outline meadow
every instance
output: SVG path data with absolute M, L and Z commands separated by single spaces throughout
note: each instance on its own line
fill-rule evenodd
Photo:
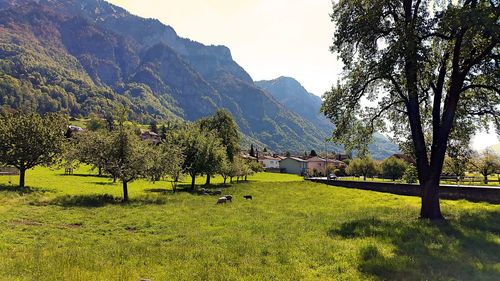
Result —
M 63 171 L 38 168 L 27 173 L 27 187 L 21 190 L 13 185 L 18 179 L 13 176 L 0 176 L 0 280 L 165 280 L 500 280 L 500 205 L 462 201 L 443 201 L 442 206 L 446 221 L 437 223 L 417 219 L 420 200 L 416 198 L 328 186 L 307 182 L 298 176 L 262 173 L 250 177 L 248 182 L 229 185 L 223 192 L 234 196 L 233 202 L 225 205 L 215 205 L 217 197 L 180 192 L 172 194 L 169 183 L 140 181 L 129 184 L 130 203 L 120 203 L 121 185 L 106 178 L 93 176 L 87 169 L 78 170 L 75 175 L 63 176 Z M 214 178 L 215 188 L 221 188 L 221 178 Z M 252 195 L 254 200 L 244 200 L 242 195 Z

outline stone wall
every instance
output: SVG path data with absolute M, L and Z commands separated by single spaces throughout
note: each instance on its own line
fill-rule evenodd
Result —
M 409 196 L 416 196 L 420 197 L 421 193 L 421 189 L 419 185 L 411 184 L 405 184 L 384 182 L 354 181 L 335 180 L 311 179 L 311 181 L 341 187 L 361 189 Z M 442 185 L 440 188 L 440 198 L 455 200 L 463 199 L 475 202 L 487 202 L 496 204 L 500 204 L 500 187 L 475 187 Z

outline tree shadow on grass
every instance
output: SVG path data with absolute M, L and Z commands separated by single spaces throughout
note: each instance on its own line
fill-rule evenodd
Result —
M 179 184 L 177 187 L 176 193 L 188 193 L 194 195 L 204 195 L 202 189 L 204 189 L 210 192 L 216 191 L 217 190 L 221 190 L 222 194 L 227 189 L 233 186 L 229 184 L 225 185 L 221 184 L 201 185 L 196 185 L 194 190 L 192 189 L 190 184 Z M 162 188 L 154 188 L 150 189 L 145 189 L 144 191 L 149 193 L 170 194 L 175 194 L 172 189 Z
M 41 193 L 52 192 L 53 190 L 43 188 L 35 187 L 30 187 L 28 186 L 22 187 L 11 185 L 0 184 L 0 192 L 19 193 L 17 194 L 24 195 L 24 194 Z
M 109 205 L 160 205 L 166 203 L 166 199 L 159 197 L 152 197 L 144 196 L 128 199 L 130 200 L 125 203 L 121 197 L 115 197 L 111 195 L 107 194 L 87 194 L 85 195 L 66 195 L 57 197 L 49 201 L 41 203 L 44 205 L 55 205 L 65 207 L 75 207 L 92 208 L 103 207 Z
M 385 253 L 375 244 L 363 247 L 359 253 L 360 257 L 359 270 L 366 274 L 381 280 L 499 280 L 500 272 L 500 244 L 495 241 L 500 233 L 500 212 L 489 212 L 472 215 L 466 215 L 454 220 L 434 223 L 426 221 L 396 222 L 368 219 L 356 220 L 344 223 L 340 227 L 329 230 L 327 234 L 331 237 L 340 237 L 346 239 L 371 238 L 376 240 L 383 244 L 391 245 L 394 249 L 392 254 Z

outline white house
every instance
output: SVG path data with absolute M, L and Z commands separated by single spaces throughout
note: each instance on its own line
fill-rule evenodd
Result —
M 263 165 L 265 169 L 276 169 L 280 168 L 279 162 L 280 160 L 281 159 L 270 156 L 261 156 L 258 161 Z

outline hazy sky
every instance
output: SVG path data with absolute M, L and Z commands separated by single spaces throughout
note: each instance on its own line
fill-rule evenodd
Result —
M 333 28 L 329 15 L 332 9 L 331 0 L 167 0 L 111 0 L 110 2 L 125 8 L 135 14 L 145 17 L 157 18 L 164 23 L 172 26 L 180 36 L 189 38 L 205 44 L 225 45 L 231 49 L 234 60 L 247 70 L 254 80 L 272 79 L 282 76 L 290 76 L 296 78 L 309 91 L 320 96 L 331 87 L 342 67 L 337 61 L 335 55 L 329 52 Z
M 308 91 L 320 96 L 334 84 L 343 67 L 329 50 L 332 41 L 333 27 L 329 15 L 332 9 L 331 0 L 107 0 L 126 9 L 132 13 L 144 17 L 155 18 L 173 27 L 179 35 L 206 44 L 224 45 L 230 47 L 234 60 L 238 63 L 251 75 L 254 80 L 272 79 L 282 76 L 289 76 L 298 80 Z M 473 139 L 474 149 L 481 149 L 499 142 L 495 134 L 480 133 Z

